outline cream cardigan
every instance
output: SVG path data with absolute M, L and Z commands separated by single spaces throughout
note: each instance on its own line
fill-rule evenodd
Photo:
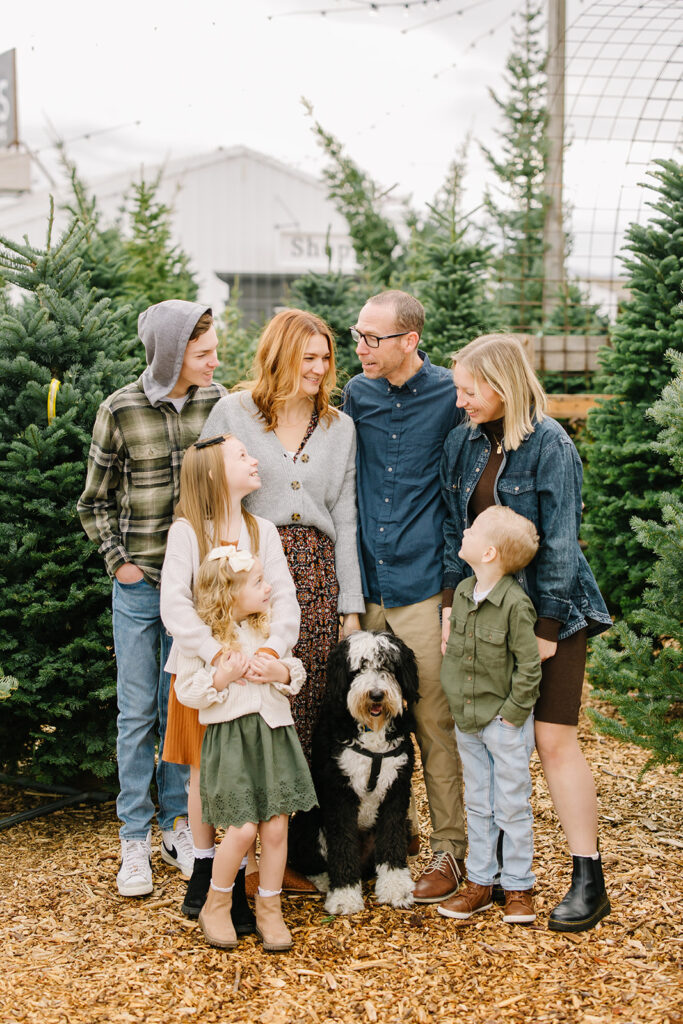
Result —
M 305 681 L 306 675 L 301 661 L 288 655 L 279 660 L 290 670 L 290 682 L 261 684 L 233 682 L 218 692 L 213 685 L 214 667 L 208 668 L 200 658 L 188 658 L 180 651 L 177 658 L 175 689 L 176 695 L 181 704 L 199 710 L 199 722 L 206 725 L 229 721 L 257 712 L 271 729 L 294 724 L 289 700 L 285 694 L 292 696 L 297 694 Z M 270 642 L 247 624 L 237 626 L 238 638 L 241 652 L 249 657 L 261 646 L 267 646 Z
M 160 593 L 160 614 L 165 627 L 175 640 L 165 667 L 167 672 L 175 674 L 179 648 L 186 657 L 197 657 L 209 665 L 221 649 L 221 645 L 212 635 L 209 626 L 200 619 L 194 608 L 192 589 L 199 566 L 199 550 L 196 536 L 188 520 L 180 519 L 174 522 L 169 531 L 165 558 L 162 569 Z M 280 656 L 291 650 L 298 640 L 300 620 L 300 612 L 295 590 L 277 530 L 268 520 L 257 517 L 260 539 L 259 556 L 263 565 L 265 579 L 272 587 L 271 610 L 271 633 L 267 645 Z M 243 518 L 238 545 L 241 549 L 251 550 L 249 534 Z

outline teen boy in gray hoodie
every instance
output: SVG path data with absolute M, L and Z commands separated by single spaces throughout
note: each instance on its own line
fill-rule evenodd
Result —
M 180 469 L 184 451 L 198 438 L 208 413 L 226 390 L 212 381 L 217 360 L 217 340 L 210 307 L 182 300 L 168 300 L 149 307 L 138 318 L 138 332 L 146 350 L 147 368 L 138 379 L 110 395 L 100 406 L 94 426 L 85 487 L 77 506 L 87 536 L 97 543 L 113 582 L 113 629 L 117 668 L 117 754 L 120 788 L 116 809 L 121 822 L 121 867 L 116 878 L 119 892 L 126 897 L 151 893 L 151 826 L 155 811 L 149 789 L 155 766 L 155 728 L 158 718 L 161 750 L 164 737 L 170 678 L 163 670 L 171 645 L 159 615 L 159 581 L 174 505 L 178 498 Z M 193 863 L 192 837 L 187 823 L 186 768 L 159 761 L 156 770 L 163 860 L 190 875 Z

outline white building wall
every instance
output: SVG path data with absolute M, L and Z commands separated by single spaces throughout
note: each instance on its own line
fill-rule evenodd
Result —
M 124 197 L 134 181 L 144 178 L 149 183 L 162 171 L 159 198 L 173 208 L 173 239 L 190 256 L 192 268 L 200 281 L 200 298 L 220 310 L 228 296 L 227 286 L 217 275 L 260 274 L 282 276 L 329 269 L 324 243 L 329 230 L 333 270 L 353 271 L 356 265 L 345 222 L 328 200 L 323 183 L 264 155 L 239 146 L 159 166 L 148 167 L 88 183 L 89 190 L 96 196 L 104 222 L 119 220 Z M 45 245 L 50 192 L 46 192 L 27 194 L 0 208 L 0 234 L 18 242 L 26 234 L 33 245 Z M 61 208 L 73 200 L 69 188 L 55 191 L 55 233 L 63 229 L 68 218 Z

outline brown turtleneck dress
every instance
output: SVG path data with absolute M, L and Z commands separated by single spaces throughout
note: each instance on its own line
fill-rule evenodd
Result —
M 575 726 L 578 722 L 586 659 L 586 628 L 582 629 L 568 637 L 558 641 L 558 635 L 561 624 L 558 620 L 549 618 L 538 618 L 535 628 L 536 635 L 546 640 L 558 643 L 556 654 L 551 658 L 543 662 L 540 695 L 534 709 L 535 720 L 556 724 Z M 469 500 L 468 513 L 471 522 L 483 511 L 495 503 L 494 489 L 495 481 L 503 459 L 502 439 L 504 431 L 503 419 L 481 425 L 491 444 L 491 454 Z M 453 589 L 443 591 L 443 607 L 452 607 Z

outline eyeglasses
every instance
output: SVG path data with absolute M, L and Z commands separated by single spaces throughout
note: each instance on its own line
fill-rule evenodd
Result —
M 225 436 L 221 434 L 210 438 L 196 441 L 193 446 L 198 450 L 221 444 L 225 441 Z
M 369 348 L 378 348 L 381 341 L 399 337 L 411 332 L 406 331 L 384 336 L 377 336 L 370 334 L 366 334 L 360 331 L 355 326 L 349 328 L 352 339 L 357 345 L 362 339 Z

